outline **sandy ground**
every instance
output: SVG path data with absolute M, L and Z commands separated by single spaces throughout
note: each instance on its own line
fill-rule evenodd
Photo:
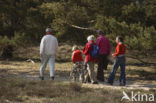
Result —
M 2 76 L 2 77 L 7 75 L 12 77 L 19 78 L 23 78 L 29 80 L 40 80 L 39 77 L 39 71 L 40 63 L 34 63 L 36 64 L 25 62 L 17 62 L 19 61 L 11 62 L 13 61 L 6 62 L 0 61 L 0 76 Z M 142 89 L 147 90 L 152 89 L 156 89 L 156 80 L 143 80 L 137 79 L 131 80 L 127 80 L 127 85 L 123 87 L 124 86 L 119 86 L 118 78 L 116 78 L 114 83 L 113 86 L 112 86 L 105 82 L 99 82 L 99 84 L 82 84 L 83 87 L 96 88 L 106 88 L 119 89 L 123 88 L 130 89 Z M 56 81 L 67 82 L 72 82 L 69 76 L 72 65 L 71 64 L 63 63 L 56 63 L 56 72 L 55 79 Z M 49 80 L 49 72 L 47 67 L 45 75 L 45 80 Z
M 108 84 L 107 82 L 97 82 L 100 84 L 96 84 L 84 83 L 82 85 L 83 87 L 92 88 L 98 89 L 99 88 L 104 88 L 119 89 L 123 88 L 128 89 L 142 89 L 147 90 L 152 89 L 156 89 L 156 84 L 154 80 L 153 83 L 152 83 L 148 81 L 140 81 L 142 80 L 136 81 L 129 81 L 128 79 L 126 86 L 119 86 L 119 83 L 117 79 L 116 79 L 113 85 L 113 86 Z M 37 76 L 39 75 L 29 75 L 25 74 L 27 75 L 22 74 L 24 75 L 20 75 L 18 76 L 28 80 L 39 80 L 41 79 Z M 72 82 L 70 78 L 67 76 L 62 77 L 59 75 L 55 75 L 55 79 L 56 81 L 67 82 Z M 49 76 L 46 75 L 45 80 L 50 80 Z M 78 80 L 77 82 L 79 82 Z

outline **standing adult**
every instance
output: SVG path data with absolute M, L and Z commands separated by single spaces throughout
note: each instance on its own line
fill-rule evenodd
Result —
M 119 83 L 120 81 L 120 86 L 125 86 L 126 84 L 126 80 L 125 65 L 125 61 L 126 63 L 125 59 L 126 47 L 124 44 L 124 40 L 121 36 L 117 36 L 119 37 L 116 37 L 116 41 L 117 45 L 115 51 L 115 53 L 111 55 L 113 56 L 115 60 L 114 63 L 113 68 L 108 79 L 108 83 L 112 85 L 113 85 L 113 84 L 115 77 L 116 72 L 119 66 L 120 66 L 120 70 L 121 68 Z
M 58 42 L 56 37 L 52 35 L 52 30 L 51 28 L 47 28 L 46 31 L 46 33 L 43 37 L 40 44 L 40 55 L 42 64 L 40 68 L 40 76 L 41 80 L 44 80 L 44 73 L 47 63 L 49 62 L 50 73 L 50 77 L 53 81 L 54 79 L 55 63 L 55 59 L 58 47 Z
M 97 84 L 96 77 L 95 79 L 94 65 L 96 61 L 97 63 L 97 59 L 92 57 L 91 54 L 92 49 L 93 51 L 93 45 L 97 45 L 94 43 L 94 36 L 92 35 L 90 36 L 88 36 L 87 41 L 88 39 L 88 43 L 86 43 L 85 48 L 84 46 L 83 53 L 84 53 L 86 57 L 85 56 L 85 61 L 87 65 L 87 70 L 85 74 L 84 81 L 85 82 L 87 82 L 88 78 L 89 75 L 92 84 Z
M 111 52 L 109 40 L 106 36 L 105 37 L 102 31 L 101 30 L 97 30 L 98 37 L 96 41 L 96 45 L 99 47 L 99 51 L 98 64 L 97 79 L 98 80 L 104 82 L 104 70 L 107 70 L 108 60 L 109 62 L 108 57 L 110 54 L 110 50 Z

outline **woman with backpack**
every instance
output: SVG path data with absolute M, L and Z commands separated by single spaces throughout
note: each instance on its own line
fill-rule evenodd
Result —
M 84 46 L 83 52 L 86 57 L 85 56 L 85 61 L 87 65 L 87 70 L 85 74 L 84 81 L 84 82 L 88 82 L 87 81 L 89 75 L 92 84 L 98 84 L 98 82 L 97 82 L 95 77 L 94 66 L 95 62 L 97 62 L 97 58 L 92 56 L 91 54 L 93 50 L 95 45 L 96 45 L 94 42 L 94 37 L 95 36 L 91 35 L 89 37 L 88 35 L 87 41 L 88 39 L 88 43 L 86 43 L 85 48 Z

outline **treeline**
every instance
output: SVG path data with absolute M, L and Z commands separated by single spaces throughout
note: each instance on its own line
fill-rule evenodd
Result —
M 86 37 L 90 34 L 95 33 L 91 30 L 101 29 L 109 38 L 113 45 L 116 36 L 119 35 L 123 36 L 125 38 L 125 42 L 128 48 L 131 49 L 144 51 L 155 50 L 156 48 L 156 0 L 0 0 L 0 45 L 2 49 L 8 45 L 18 46 L 22 46 L 39 43 L 40 40 L 44 33 L 46 27 L 51 27 L 53 30 L 53 34 L 58 37 L 60 42 L 65 42 L 69 41 L 73 43 L 77 43 L 81 44 L 86 42 Z M 88 29 L 82 29 L 86 27 Z

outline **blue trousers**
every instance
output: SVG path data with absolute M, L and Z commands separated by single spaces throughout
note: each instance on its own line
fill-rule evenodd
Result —
M 126 80 L 125 67 L 125 56 L 121 56 L 123 57 L 116 57 L 113 67 L 113 68 L 109 76 L 108 81 L 109 83 L 113 83 L 114 79 L 115 79 L 115 75 L 118 68 L 120 65 L 120 71 L 121 69 L 120 75 L 120 79 L 119 80 L 120 84 L 124 84 L 125 85 L 126 84 Z
M 55 67 L 55 56 L 49 55 L 44 55 L 41 59 L 42 64 L 40 68 L 40 76 L 43 77 L 44 76 L 44 72 L 48 62 L 49 62 L 49 67 L 50 71 L 49 69 L 50 73 L 50 77 L 54 77 Z

